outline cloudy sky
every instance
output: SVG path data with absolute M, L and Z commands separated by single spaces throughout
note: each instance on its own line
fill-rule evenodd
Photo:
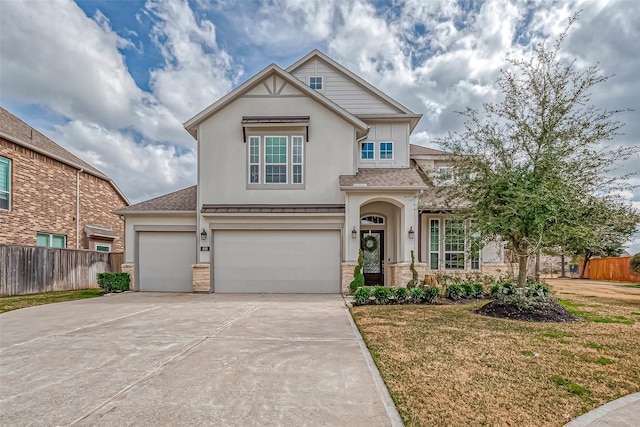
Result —
M 196 183 L 195 142 L 182 127 L 182 123 L 272 62 L 285 68 L 316 47 L 424 117 L 411 138 L 413 143 L 436 147 L 435 139 L 462 127 L 462 121 L 454 112 L 497 99 L 495 80 L 506 58 L 523 55 L 545 34 L 552 38 L 562 31 L 570 14 L 582 9 L 582 17 L 571 31 L 563 52 L 580 67 L 598 63 L 605 74 L 616 74 L 593 93 L 592 103 L 608 109 L 629 108 L 636 111 L 621 113 L 617 118 L 626 123 L 624 133 L 613 144 L 640 144 L 640 57 L 636 43 L 640 40 L 640 2 L 633 0 L 491 1 L 481 2 L 438 0 L 154 0 L 142 1 L 0 0 L 0 97 L 1 105 L 113 178 L 133 203 Z M 640 158 L 619 165 L 620 172 L 639 169 Z M 640 190 L 625 195 L 640 209 Z M 640 252 L 640 238 L 631 249 Z

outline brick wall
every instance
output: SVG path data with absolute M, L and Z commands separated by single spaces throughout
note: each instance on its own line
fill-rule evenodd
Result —
M 0 210 L 0 244 L 24 245 L 31 246 L 36 245 L 36 232 L 60 234 L 67 236 L 67 248 L 76 248 L 76 169 L 67 165 L 0 138 L 0 156 L 11 159 L 11 211 Z M 86 249 L 83 227 L 84 223 L 90 223 L 111 226 L 118 237 L 114 242 L 112 251 L 122 251 L 124 247 L 124 225 L 118 216 L 109 213 L 126 205 L 109 183 L 82 172 L 81 176 L 80 231 L 79 248 Z

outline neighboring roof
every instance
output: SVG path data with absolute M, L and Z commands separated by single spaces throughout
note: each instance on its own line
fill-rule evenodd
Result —
M 118 214 L 146 213 L 161 212 L 195 212 L 197 204 L 197 187 L 196 185 L 135 204 L 112 212 Z
M 448 205 L 446 202 L 446 197 L 447 187 L 445 186 L 433 187 L 435 186 L 430 186 L 419 196 L 418 209 L 422 212 L 438 213 L 445 212 L 450 212 L 459 208 L 467 207 L 469 205 L 462 202 L 460 202 L 454 205 Z
M 110 239 L 114 239 L 118 236 L 112 231 L 112 227 L 94 224 L 84 224 L 84 230 L 88 237 L 98 237 Z
M 273 204 L 244 204 L 240 205 L 218 204 L 204 204 L 201 213 L 302 213 L 306 214 L 313 213 L 345 213 L 345 205 L 341 204 L 325 204 L 311 205 L 295 204 L 291 205 Z
M 384 189 L 417 190 L 427 188 L 426 184 L 415 169 L 407 168 L 379 168 L 375 169 L 359 169 L 355 176 L 347 175 L 342 175 L 339 177 L 341 190 L 361 190 Z
M 294 87 L 329 109 L 364 132 L 368 131 L 369 126 L 364 122 L 358 118 L 305 84 L 275 64 L 272 64 L 267 67 L 221 98 L 184 123 L 185 128 L 194 138 L 198 138 L 196 134 L 198 125 L 248 91 L 265 78 L 272 74 L 276 74 Z
M 112 179 L 59 145 L 5 109 L 0 106 L 0 137 L 33 151 L 56 160 L 77 169 L 109 182 L 121 198 L 129 205 L 130 203 L 126 197 L 115 184 Z
M 449 153 L 443 151 L 430 148 L 418 145 L 412 144 L 410 144 L 410 156 L 431 155 L 448 155 Z
M 378 97 L 397 108 L 405 114 L 414 115 L 415 113 L 384 93 L 368 82 L 317 49 L 315 49 L 309 53 L 286 69 L 286 71 L 292 74 L 295 70 L 299 68 L 311 59 L 317 57 L 347 76 L 358 84 L 374 94 Z

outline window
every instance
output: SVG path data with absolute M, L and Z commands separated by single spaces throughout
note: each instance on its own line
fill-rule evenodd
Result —
M 439 244 L 440 222 L 438 219 L 431 219 L 429 229 L 429 251 L 430 269 L 435 270 L 439 270 Z
M 366 160 L 370 160 L 374 159 L 375 155 L 374 156 L 375 150 L 375 146 L 374 142 L 363 142 L 361 146 L 361 159 Z
M 37 246 L 43 247 L 64 248 L 66 247 L 66 236 L 48 233 L 37 233 Z
M 380 159 L 393 159 L 393 142 L 380 142 Z
M 111 249 L 109 245 L 96 245 L 96 246 L 95 250 L 101 252 L 110 252 Z
M 323 77 L 321 76 L 310 76 L 309 79 L 309 85 L 311 89 L 322 91 L 323 89 Z
M 449 166 L 445 166 L 443 167 L 439 167 L 437 170 L 437 177 L 439 182 L 447 183 L 452 181 L 453 179 L 453 168 Z
M 11 203 L 11 160 L 0 156 L 0 210 L 10 210 Z
M 304 137 L 297 135 L 285 136 L 248 136 L 248 184 L 273 184 L 277 185 L 286 184 L 304 184 Z
M 361 225 L 379 225 L 384 224 L 384 218 L 380 216 L 374 215 L 370 216 L 368 216 L 362 217 L 361 221 Z
M 465 231 L 464 222 L 459 220 L 445 220 L 444 237 L 444 257 L 445 269 L 452 270 L 464 270 L 465 266 Z
M 260 138 L 255 136 L 249 137 L 249 183 L 260 183 Z

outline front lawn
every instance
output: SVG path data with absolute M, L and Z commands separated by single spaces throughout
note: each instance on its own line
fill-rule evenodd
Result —
M 97 297 L 101 295 L 102 290 L 98 288 L 77 290 L 65 291 L 60 291 L 23 295 L 8 296 L 0 297 L 0 314 L 9 311 L 34 306 L 48 304 L 67 301 Z
M 352 308 L 352 314 L 359 328 L 407 426 L 464 425 L 560 426 L 585 412 L 614 399 L 640 390 L 640 301 L 605 300 L 572 295 L 561 303 L 572 312 L 586 320 L 575 323 L 538 323 L 491 318 L 472 312 L 486 302 L 461 305 L 418 306 L 414 305 L 364 306 Z

